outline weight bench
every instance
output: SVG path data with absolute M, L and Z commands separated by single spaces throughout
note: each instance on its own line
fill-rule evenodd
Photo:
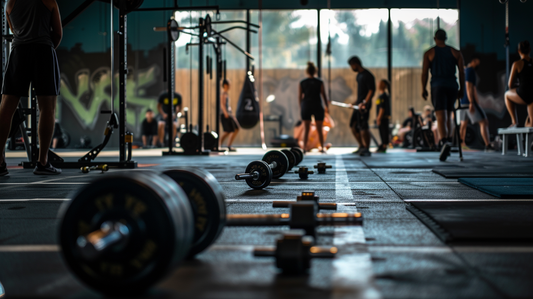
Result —
M 525 157 L 529 157 L 530 147 L 530 140 L 529 136 L 533 133 L 533 128 L 529 127 L 516 127 L 512 128 L 498 128 L 498 134 L 502 135 L 503 142 L 502 147 L 502 155 L 505 155 L 507 151 L 508 143 L 507 135 L 516 134 L 517 141 L 518 155 L 522 155 Z M 524 142 L 524 134 L 525 136 L 525 148 L 523 151 L 522 147 Z

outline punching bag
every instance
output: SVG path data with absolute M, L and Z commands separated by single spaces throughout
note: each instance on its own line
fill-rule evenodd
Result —
M 254 127 L 259 121 L 260 116 L 259 105 L 256 95 L 254 84 L 255 79 L 254 78 L 252 72 L 248 72 L 240 95 L 236 112 L 236 117 L 240 125 L 244 129 L 250 129 Z

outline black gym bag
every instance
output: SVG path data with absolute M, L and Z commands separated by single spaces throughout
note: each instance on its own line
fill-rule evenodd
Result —
M 253 83 L 254 79 L 253 75 L 251 74 L 246 76 L 243 88 L 240 95 L 236 112 L 236 117 L 241 127 L 245 129 L 251 129 L 258 123 L 260 115 L 259 103 L 256 97 L 255 87 Z

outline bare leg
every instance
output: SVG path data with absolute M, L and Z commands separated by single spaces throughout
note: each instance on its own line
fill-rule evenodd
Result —
M 461 121 L 460 130 L 460 136 L 462 141 L 462 145 L 466 146 L 465 140 L 467 127 L 467 121 Z M 480 125 L 481 127 L 481 122 Z
M 364 147 L 364 146 L 361 136 L 360 131 L 357 131 L 353 126 L 351 129 L 353 135 L 358 143 L 359 147 Z
M 303 120 L 304 129 L 303 146 L 304 151 L 306 151 L 308 150 L 307 146 L 309 134 L 311 121 L 309 120 Z
M 231 133 L 227 132 L 224 132 L 221 137 L 220 140 L 220 146 L 222 146 L 225 140 L 229 135 Z
M 490 137 L 489 133 L 488 120 L 487 121 L 486 119 L 479 122 L 480 130 L 482 137 L 486 146 L 490 145 Z
M 173 125 L 173 139 L 171 140 L 176 140 L 177 130 L 177 122 L 174 122 Z
M 164 144 L 165 126 L 165 122 L 160 122 L 162 121 L 158 122 L 158 131 L 159 141 L 162 146 Z
M 447 136 L 448 138 L 452 138 L 454 134 L 455 124 L 456 126 L 455 120 L 453 117 L 453 111 L 448 111 L 447 118 L 447 130 L 448 134 Z
M 4 95 L 2 97 L 2 101 L 0 105 L 0 149 L 1 147 L 0 156 L 0 164 L 4 164 L 4 157 L 5 145 L 7 141 L 11 128 L 11 124 L 13 116 L 18 106 L 19 100 L 20 98 L 16 96 Z
M 511 126 L 513 126 L 518 125 L 516 107 L 515 109 L 515 104 L 526 105 L 528 105 L 522 99 L 516 92 L 516 88 L 510 90 L 505 93 L 505 101 L 507 108 L 512 120 L 512 122 Z
M 38 103 L 40 111 L 38 131 L 39 137 L 39 161 L 43 166 L 47 164 L 48 160 L 48 153 L 55 126 L 55 112 L 56 102 L 57 96 L 37 96 Z
M 147 145 L 147 137 L 146 135 L 142 135 L 142 139 L 143 147 L 146 147 Z
M 441 110 L 434 112 L 436 113 L 437 123 L 437 128 L 439 137 L 442 139 L 446 138 L 448 135 L 447 125 L 448 127 L 447 120 L 447 116 L 448 114 L 446 110 Z
M 232 133 L 230 138 L 228 142 L 228 147 L 230 148 L 233 143 L 234 140 L 239 132 L 239 129 L 234 129 L 236 130 Z
M 153 135 L 155 136 L 151 136 L 152 140 L 152 143 L 155 148 L 157 145 L 158 139 L 158 135 Z
M 369 149 L 370 147 L 370 134 L 369 130 L 361 130 L 361 134 L 363 145 L 365 148 Z
M 323 121 L 316 121 L 316 126 L 319 139 L 321 149 L 319 149 L 323 152 L 325 151 L 324 148 L 324 138 L 323 125 Z
M 56 149 L 57 147 L 58 142 L 58 138 L 54 138 L 52 141 L 52 149 Z
M 533 103 L 527 106 L 528 114 L 528 118 L 525 125 L 527 127 L 533 127 Z

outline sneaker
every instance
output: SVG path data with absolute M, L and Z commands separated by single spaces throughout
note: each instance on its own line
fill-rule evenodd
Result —
M 62 170 L 54 167 L 48 161 L 47 165 L 43 166 L 42 164 L 38 162 L 33 172 L 36 175 L 56 175 L 61 174 Z
M 462 150 L 470 150 L 470 149 L 467 145 L 463 145 L 461 146 Z
M 378 147 L 378 149 L 374 152 L 377 153 L 386 153 L 386 150 L 388 150 L 384 147 Z
M 490 144 L 486 146 L 485 147 L 484 152 L 494 152 L 496 151 L 494 147 Z
M 355 151 L 354 150 L 353 154 L 359 154 L 362 150 L 363 152 L 364 147 L 360 147 Z
M 364 150 L 363 150 L 358 154 L 362 157 L 367 157 L 371 156 L 371 152 L 368 149 L 364 148 Z
M 236 149 L 232 147 L 228 147 L 228 151 L 231 152 L 236 152 Z
M 0 165 L 0 176 L 4 176 L 8 174 L 9 174 L 7 167 L 7 165 L 5 161 L 4 161 L 2 165 Z

